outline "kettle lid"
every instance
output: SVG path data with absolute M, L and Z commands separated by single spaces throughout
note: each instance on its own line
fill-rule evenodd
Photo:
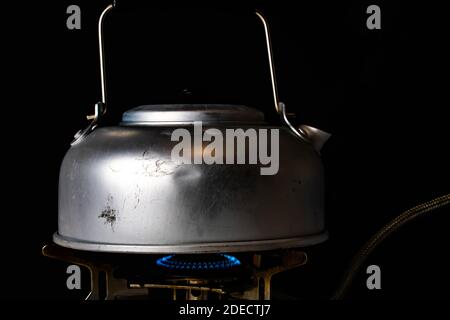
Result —
M 258 110 L 247 106 L 241 105 L 211 104 L 167 104 L 163 105 L 144 105 L 129 110 L 123 113 L 121 125 L 160 125 L 183 124 L 191 124 L 198 120 L 206 123 L 256 124 L 260 124 L 264 123 L 264 114 Z

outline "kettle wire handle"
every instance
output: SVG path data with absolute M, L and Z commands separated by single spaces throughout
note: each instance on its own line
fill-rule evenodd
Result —
M 106 90 L 105 61 L 105 55 L 103 35 L 103 26 L 106 15 L 116 7 L 116 0 L 114 2 L 106 7 L 101 14 L 98 23 L 98 41 L 100 66 L 101 88 L 101 103 L 106 106 L 107 93 Z M 256 11 L 256 14 L 263 24 L 265 32 L 266 43 L 267 51 L 269 62 L 270 76 L 275 109 L 279 113 L 280 111 L 279 101 L 275 73 L 271 41 L 270 32 L 268 24 L 266 19 L 260 12 Z M 104 110 L 106 111 L 106 107 Z
M 98 37 L 101 87 L 101 101 L 95 105 L 96 114 L 87 116 L 87 119 L 92 121 L 88 128 L 82 131 L 78 132 L 72 144 L 73 144 L 83 136 L 93 130 L 101 117 L 106 113 L 107 99 L 105 68 L 105 55 L 103 35 L 103 30 L 104 20 L 108 13 L 112 11 L 117 6 L 116 1 L 113 1 L 113 3 L 107 6 L 101 13 L 98 23 Z M 260 11 L 255 11 L 255 13 L 262 23 L 264 28 L 267 52 L 270 74 L 274 107 L 276 111 L 280 116 L 283 123 L 299 138 L 306 141 L 309 141 L 307 134 L 300 128 L 296 128 L 288 121 L 284 103 L 279 101 L 275 73 L 273 54 L 272 49 L 270 32 L 267 20 Z

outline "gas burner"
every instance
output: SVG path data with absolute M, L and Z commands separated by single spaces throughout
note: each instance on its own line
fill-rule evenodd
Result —
M 251 300 L 270 300 L 272 296 L 271 287 L 272 276 L 282 272 L 302 266 L 306 263 L 307 257 L 304 252 L 295 250 L 280 250 L 258 253 L 252 252 L 240 253 L 235 256 L 223 253 L 211 254 L 191 254 L 162 256 L 152 255 L 137 255 L 104 253 L 75 250 L 52 244 L 43 247 L 43 254 L 48 257 L 87 267 L 91 275 L 91 291 L 87 299 L 132 299 L 136 298 L 157 299 L 166 298 L 176 300 L 182 299 L 193 300 L 219 299 L 224 300 L 242 299 Z
M 242 264 L 236 257 L 230 255 L 224 254 L 207 254 L 205 255 L 170 255 L 159 258 L 156 262 L 157 265 L 169 270 L 178 271 L 218 271 L 227 270 Z

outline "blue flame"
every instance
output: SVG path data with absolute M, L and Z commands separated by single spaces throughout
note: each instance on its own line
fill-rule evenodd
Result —
M 174 259 L 175 255 L 170 255 L 159 258 L 156 262 L 157 265 L 172 270 L 225 270 L 239 265 L 242 263 L 235 257 L 230 255 L 224 254 L 218 255 L 219 259 L 211 259 L 211 260 L 199 258 L 191 261 L 182 259 L 178 260 Z

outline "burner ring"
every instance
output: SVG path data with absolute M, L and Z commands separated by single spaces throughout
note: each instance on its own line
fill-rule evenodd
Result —
M 230 255 L 224 254 L 215 254 L 213 255 L 170 255 L 159 258 L 156 262 L 157 265 L 169 270 L 188 271 L 208 271 L 227 270 L 242 264 L 236 257 Z

